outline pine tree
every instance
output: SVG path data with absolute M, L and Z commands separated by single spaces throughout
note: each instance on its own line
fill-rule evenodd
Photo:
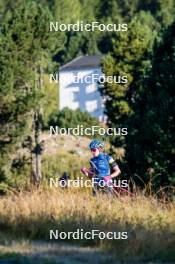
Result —
M 151 70 L 149 76 L 142 83 L 143 88 L 140 92 L 139 100 L 136 103 L 135 108 L 135 112 L 130 121 L 130 126 L 133 131 L 135 129 L 135 133 L 131 134 L 127 139 L 127 160 L 130 165 L 130 171 L 134 176 L 134 174 L 142 176 L 145 181 L 147 181 L 151 178 L 154 188 L 158 188 L 159 186 L 173 184 L 175 183 L 175 175 L 174 173 L 175 169 L 173 159 L 174 161 L 174 145 L 175 141 L 174 132 L 175 127 L 174 123 L 175 109 L 175 100 L 174 87 L 175 79 L 174 75 L 175 69 L 175 23 L 171 26 L 170 26 L 164 34 L 162 42 L 155 50 Z M 134 127 L 137 123 L 137 128 Z
M 49 58 L 63 46 L 64 38 L 63 34 L 59 33 L 53 33 L 49 32 L 49 22 L 53 19 L 48 9 L 44 8 L 40 5 L 32 1 L 21 1 L 21 3 L 18 7 L 9 9 L 5 16 L 1 29 L 0 42 L 0 73 L 1 77 L 0 82 L 0 118 L 1 122 L 0 127 L 0 148 L 1 156 L 0 160 L 1 180 L 5 179 L 6 175 L 10 173 L 8 169 L 10 169 L 11 163 L 11 155 L 15 148 L 17 142 L 25 136 L 25 132 L 28 126 L 28 132 L 31 128 L 31 121 L 33 113 L 35 112 L 43 96 L 42 91 L 38 90 L 36 84 L 36 80 L 40 67 L 46 67 Z
M 113 42 L 113 52 L 106 56 L 103 63 L 103 70 L 106 76 L 127 76 L 127 83 L 123 84 L 112 82 L 114 83 L 106 83 L 104 88 L 102 89 L 102 93 L 106 98 L 106 111 L 110 121 L 115 124 L 122 125 L 124 119 L 132 115 L 133 113 L 133 106 L 136 99 L 138 95 L 138 91 L 140 88 L 140 78 L 143 78 L 146 74 L 151 64 L 150 63 L 151 54 L 153 47 L 153 45 L 157 35 L 156 26 L 156 22 L 150 14 L 142 13 L 138 16 L 134 17 L 128 27 L 128 32 L 121 32 L 117 38 Z

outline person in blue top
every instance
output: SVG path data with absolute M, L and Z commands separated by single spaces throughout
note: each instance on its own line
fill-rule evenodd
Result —
M 121 172 L 117 164 L 111 156 L 110 156 L 106 153 L 104 153 L 104 143 L 99 140 L 94 140 L 90 142 L 89 147 L 91 151 L 93 157 L 90 160 L 90 169 L 82 168 L 81 170 L 84 174 L 93 178 L 95 185 L 95 189 L 98 189 L 99 186 L 105 186 L 105 182 L 110 189 L 110 185 L 112 188 L 112 179 L 118 176 Z M 112 169 L 112 174 L 111 171 L 111 167 Z

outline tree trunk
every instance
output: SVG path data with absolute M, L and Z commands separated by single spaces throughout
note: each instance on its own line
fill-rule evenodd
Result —
M 42 107 L 38 106 L 38 109 L 35 110 L 34 117 L 34 135 L 35 145 L 32 151 L 32 181 L 34 185 L 39 186 L 42 178 L 41 165 L 41 158 L 42 148 L 40 138 L 40 133 L 42 126 L 42 113 L 41 108 Z M 36 70 L 36 79 L 35 81 L 36 85 L 36 89 L 40 89 L 41 90 L 43 86 L 42 79 L 42 69 L 40 65 L 39 70 L 39 77 Z

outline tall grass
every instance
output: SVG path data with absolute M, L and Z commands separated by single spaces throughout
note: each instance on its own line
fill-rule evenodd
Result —
M 81 191 L 77 189 L 62 190 L 53 188 L 48 190 L 35 190 L 29 193 L 22 193 L 18 195 L 12 195 L 1 198 L 0 203 L 0 227 L 3 232 L 10 233 L 18 237 L 26 237 L 30 239 L 42 239 L 49 240 L 49 229 L 69 232 L 81 228 L 85 231 L 89 231 L 93 229 L 97 229 L 101 231 L 115 231 L 120 232 L 124 231 L 128 232 L 128 240 L 91 240 L 75 241 L 86 245 L 95 245 L 112 252 L 116 253 L 118 259 L 124 259 L 141 261 L 142 260 L 162 260 L 171 261 L 175 260 L 174 248 L 175 240 L 175 207 L 174 203 L 162 204 L 152 197 L 146 198 L 140 195 L 133 199 L 127 197 L 111 199 L 102 194 L 94 198 L 89 191 Z
M 80 176 L 80 168 L 83 166 L 90 166 L 88 161 L 90 157 L 90 153 L 87 147 L 90 139 L 79 137 L 74 137 L 70 135 L 64 136 L 54 136 L 50 137 L 49 134 L 43 133 L 41 138 L 44 142 L 44 151 L 42 157 L 42 184 L 48 183 L 50 177 L 53 178 L 60 178 L 65 170 L 71 178 L 76 178 Z M 28 149 L 24 151 L 20 149 L 15 158 L 20 164 L 19 168 L 13 168 L 13 173 L 10 179 L 10 186 L 15 189 L 19 189 L 22 190 L 26 189 L 30 189 L 31 181 L 30 182 L 32 172 L 31 171 L 31 155 Z M 9 187 L 6 191 L 10 190 Z

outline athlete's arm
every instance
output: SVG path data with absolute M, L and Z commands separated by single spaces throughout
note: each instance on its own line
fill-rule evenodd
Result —
M 117 164 L 113 167 L 113 173 L 111 174 L 110 175 L 111 178 L 114 178 L 118 176 L 121 172 Z
M 118 165 L 115 160 L 111 157 L 109 157 L 109 161 L 108 161 L 111 166 L 113 171 L 108 177 L 112 179 L 113 178 L 117 177 L 121 172 Z
M 86 175 L 86 176 L 91 177 L 95 174 L 94 173 L 91 168 L 89 169 L 88 169 L 84 167 L 82 169 L 81 167 L 81 172 Z
M 88 175 L 87 176 L 91 178 L 91 176 L 92 178 L 95 174 L 92 168 L 88 169 L 87 173 L 88 171 Z

